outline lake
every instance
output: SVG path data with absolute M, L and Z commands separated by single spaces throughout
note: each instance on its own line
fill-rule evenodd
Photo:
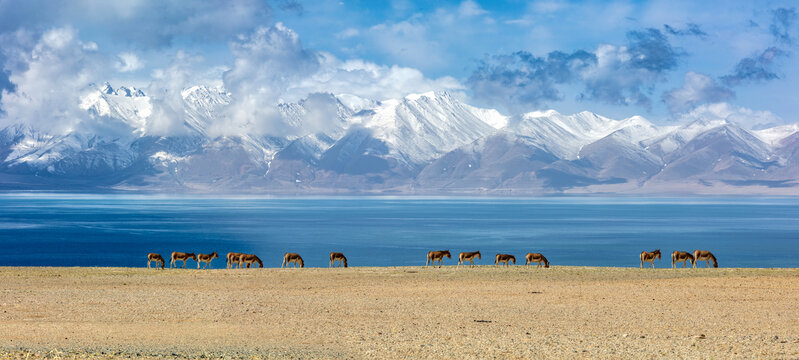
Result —
M 14 193 L 0 195 L 0 266 L 145 266 L 147 252 L 159 252 L 167 259 L 172 251 L 207 253 L 218 251 L 222 257 L 213 261 L 213 268 L 225 268 L 224 253 L 231 252 L 257 253 L 267 267 L 279 267 L 285 252 L 299 252 L 309 267 L 327 266 L 330 251 L 345 252 L 351 266 L 394 266 L 423 265 L 428 250 L 450 249 L 454 256 L 444 264 L 456 265 L 458 251 L 482 251 L 481 264 L 492 264 L 495 253 L 513 253 L 523 265 L 526 252 L 542 252 L 553 265 L 573 265 L 638 267 L 640 251 L 661 249 L 664 256 L 655 266 L 669 268 L 671 251 L 711 250 L 718 258 L 720 267 L 799 267 L 799 200 L 790 198 L 603 198 L 588 197 L 524 198 L 427 198 L 357 197 L 340 198 L 200 197 L 132 195 L 78 195 Z

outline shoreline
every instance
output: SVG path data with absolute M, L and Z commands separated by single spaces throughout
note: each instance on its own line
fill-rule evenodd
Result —
M 167 266 L 163 269 L 154 267 L 150 268 L 143 266 L 98 266 L 48 265 L 27 265 L 21 266 L 0 264 L 0 271 L 14 269 L 104 269 L 113 270 L 117 269 L 162 271 L 191 270 L 200 272 L 213 271 L 238 271 L 242 270 L 249 271 L 287 270 L 295 268 L 291 267 L 269 266 L 239 269 L 216 268 L 200 269 L 190 266 L 186 268 L 179 267 L 171 268 Z M 647 268 L 645 264 L 643 269 L 636 266 L 566 265 L 551 265 L 549 269 L 567 269 L 624 270 L 657 271 L 661 270 L 684 271 L 720 271 L 795 270 L 799 271 L 799 267 L 721 267 L 716 268 L 701 266 L 694 268 L 689 266 L 682 268 L 678 262 L 677 268 L 663 267 Z M 469 269 L 470 266 L 445 264 L 441 268 L 437 267 L 420 265 L 389 265 L 383 266 L 351 265 L 346 268 L 341 267 L 342 272 L 351 269 L 367 270 L 372 269 L 459 269 Z M 522 269 L 548 271 L 543 267 L 539 269 L 534 264 L 528 267 L 523 264 L 511 265 L 507 267 L 503 265 L 498 266 L 492 265 L 476 265 L 470 269 L 489 269 L 493 268 Z M 332 271 L 338 267 L 312 266 L 306 266 L 297 270 L 321 270 L 328 269 Z
M 141 268 L 37 267 L 0 267 L 0 350 L 0 358 L 23 359 L 34 356 L 67 359 L 122 358 L 310 358 L 484 358 L 488 357 L 533 358 L 795 358 L 799 357 L 799 308 L 799 269 L 710 268 L 675 271 L 666 268 L 654 269 L 554 266 L 548 269 L 483 266 L 465 269 L 414 267 L 372 267 L 281 269 L 277 268 L 195 271 L 163 271 Z

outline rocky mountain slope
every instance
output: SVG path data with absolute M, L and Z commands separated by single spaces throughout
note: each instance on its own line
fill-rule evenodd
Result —
M 222 90 L 198 86 L 182 91 L 181 129 L 164 135 L 154 130 L 154 101 L 139 89 L 104 85 L 81 100 L 88 119 L 66 133 L 57 134 L 18 123 L 0 130 L 0 190 L 156 191 L 183 192 L 304 194 L 316 193 L 429 194 L 523 194 L 528 195 L 577 193 L 654 194 L 799 194 L 799 124 L 751 131 L 725 119 L 703 119 L 677 126 L 657 126 L 639 116 L 617 120 L 586 112 L 566 116 L 552 110 L 507 117 L 494 110 L 473 107 L 446 93 L 414 94 L 401 99 L 377 101 L 348 95 L 314 94 L 302 101 L 278 106 L 280 134 L 250 134 L 247 128 L 232 131 L 224 127 L 230 95 Z

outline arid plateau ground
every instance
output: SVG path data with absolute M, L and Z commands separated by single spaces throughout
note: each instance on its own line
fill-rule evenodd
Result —
M 536 359 L 562 358 L 709 359 L 750 358 L 799 359 L 799 269 L 666 269 L 555 267 L 547 269 L 485 266 L 459 269 L 447 265 L 441 269 L 417 267 L 212 270 L 155 270 L 127 268 L 0 268 L 0 358 L 22 359 L 193 358 L 255 359 L 266 358 L 513 358 Z

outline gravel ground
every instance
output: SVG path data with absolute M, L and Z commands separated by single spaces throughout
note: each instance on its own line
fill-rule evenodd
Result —
M 753 358 L 799 359 L 799 269 L 656 269 L 557 267 L 546 269 L 484 266 L 458 269 L 450 265 L 442 268 L 404 267 L 330 269 L 156 270 L 125 268 L 0 268 L 0 358 L 22 359 L 197 358 L 253 359 L 290 358 L 565 358 L 706 359 Z

